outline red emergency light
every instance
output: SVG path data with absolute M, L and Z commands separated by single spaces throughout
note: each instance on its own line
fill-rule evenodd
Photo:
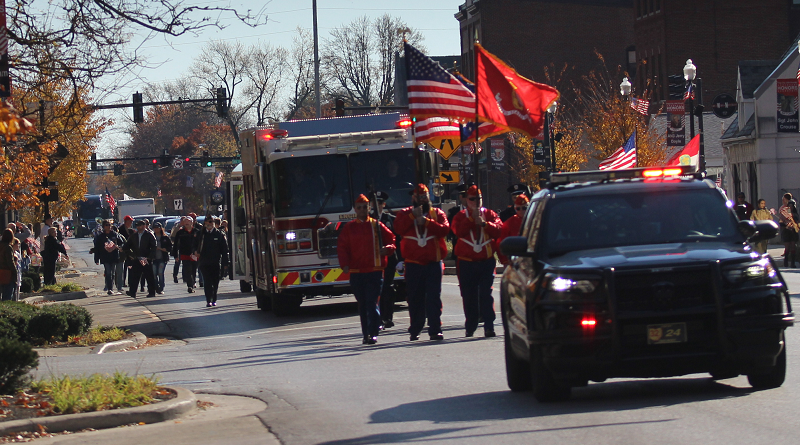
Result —
M 581 326 L 585 329 L 591 329 L 595 327 L 597 323 L 595 319 L 593 318 L 588 318 L 588 317 L 581 320 Z
M 266 131 L 260 134 L 261 139 L 266 141 L 279 138 L 284 138 L 288 137 L 288 131 L 284 129 L 274 129 L 276 130 Z
M 396 126 L 399 128 L 405 129 L 411 127 L 413 124 L 413 120 L 409 118 L 404 118 L 396 122 Z

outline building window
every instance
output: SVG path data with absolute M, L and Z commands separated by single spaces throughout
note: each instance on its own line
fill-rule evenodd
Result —
M 750 202 L 753 203 L 758 199 L 758 185 L 756 163 L 751 161 L 748 165 L 748 169 L 750 198 Z

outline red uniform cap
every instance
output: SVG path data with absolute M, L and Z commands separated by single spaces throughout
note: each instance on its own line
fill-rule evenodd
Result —
M 413 193 L 417 195 L 428 195 L 429 191 L 428 187 L 424 184 L 419 183 L 414 189 Z
M 467 193 L 466 191 L 467 196 L 481 196 L 481 192 L 476 185 L 473 185 L 468 188 Z
M 523 194 L 519 194 L 516 198 L 515 197 L 514 204 L 519 206 L 528 204 L 529 200 L 527 196 Z
M 356 199 L 356 203 L 369 203 L 369 199 L 363 194 L 360 194 Z
M 129 215 L 125 215 L 124 217 L 124 221 L 133 221 L 133 218 Z

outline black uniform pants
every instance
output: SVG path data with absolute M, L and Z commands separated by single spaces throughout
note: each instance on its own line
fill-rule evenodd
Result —
M 139 280 L 143 278 L 147 284 L 148 295 L 150 296 L 155 295 L 155 282 L 152 265 L 149 261 L 143 266 L 139 260 L 133 262 L 132 268 L 130 272 L 129 282 L 130 286 L 130 295 L 135 296 L 139 284 Z
M 201 265 L 199 268 L 204 278 L 204 290 L 207 303 L 215 303 L 217 300 L 217 293 L 220 280 L 220 266 L 213 264 L 211 265 Z

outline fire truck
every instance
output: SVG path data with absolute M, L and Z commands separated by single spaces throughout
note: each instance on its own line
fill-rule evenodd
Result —
M 233 172 L 230 188 L 233 278 L 239 280 L 243 293 L 255 289 L 258 307 L 281 316 L 292 312 L 306 299 L 350 294 L 349 277 L 338 265 L 337 240 L 339 232 L 345 223 L 355 218 L 354 204 L 356 196 L 374 191 L 382 191 L 388 193 L 387 208 L 395 210 L 411 205 L 411 192 L 416 182 L 429 180 L 433 154 L 415 148 L 411 136 L 411 119 L 399 113 L 356 116 L 283 122 L 271 126 L 250 128 L 240 132 L 241 163 Z

